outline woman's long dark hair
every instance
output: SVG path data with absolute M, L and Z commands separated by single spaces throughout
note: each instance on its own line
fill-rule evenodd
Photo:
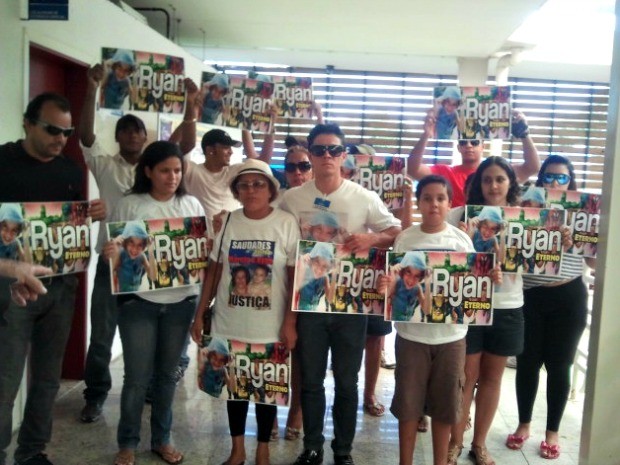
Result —
M 152 171 L 156 165 L 172 157 L 176 157 L 180 160 L 182 168 L 182 180 L 174 194 L 178 197 L 185 195 L 186 191 L 183 180 L 185 173 L 185 166 L 183 162 L 183 155 L 178 144 L 173 143 L 166 141 L 156 141 L 147 146 L 140 158 L 136 170 L 134 184 L 129 192 L 137 194 L 152 192 L 152 182 L 146 175 L 146 169 L 148 167 Z
M 510 183 L 510 186 L 507 193 L 507 201 L 508 205 L 517 205 L 520 194 L 520 188 L 516 178 L 516 175 L 510 163 L 502 157 L 498 156 L 492 156 L 485 159 L 478 167 L 471 182 L 469 193 L 467 200 L 467 204 L 474 205 L 485 205 L 486 203 L 482 191 L 482 176 L 485 170 L 495 164 L 505 171 Z
M 574 168 L 572 164 L 569 159 L 563 156 L 559 155 L 549 155 L 545 160 L 540 168 L 536 182 L 536 186 L 544 186 L 543 179 L 544 175 L 548 166 L 552 164 L 560 164 L 566 166 L 569 172 L 570 178 L 571 178 L 568 186 L 568 190 L 576 190 L 577 186 L 575 178 Z

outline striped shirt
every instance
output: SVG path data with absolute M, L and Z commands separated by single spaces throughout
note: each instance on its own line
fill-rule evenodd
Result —
M 562 257 L 559 276 L 532 275 L 528 274 L 524 274 L 523 277 L 524 289 L 528 289 L 534 287 L 541 286 L 562 281 L 573 279 L 582 275 L 583 273 L 583 265 L 584 261 L 583 256 L 564 253 Z

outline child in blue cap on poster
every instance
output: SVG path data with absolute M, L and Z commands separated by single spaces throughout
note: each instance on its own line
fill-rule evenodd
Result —
M 471 219 L 468 231 L 472 240 L 474 247 L 477 252 L 482 252 L 499 253 L 499 245 L 497 235 L 503 228 L 502 211 L 500 207 L 492 206 L 484 206 L 477 217 Z
M 231 359 L 227 340 L 219 337 L 213 337 L 205 349 L 201 349 L 206 352 L 206 360 L 201 368 L 201 372 L 199 377 L 200 389 L 208 394 L 220 398 L 223 387 L 229 380 L 229 376 L 227 370 L 227 366 Z
M 122 247 L 118 248 L 116 255 L 112 258 L 113 264 L 112 268 L 115 272 L 118 280 L 118 292 L 135 292 L 139 290 L 142 282 L 143 276 L 149 268 L 149 262 L 144 252 L 148 244 L 148 235 L 143 221 L 128 221 L 125 225 L 122 233 L 115 242 L 122 241 Z
M 424 308 L 424 285 L 422 282 L 425 276 L 427 268 L 424 253 L 417 251 L 411 251 L 405 253 L 400 263 L 393 266 L 391 271 L 395 274 L 398 274 L 399 278 L 391 280 L 388 295 L 391 301 L 392 315 L 391 321 L 410 321 L 413 317 L 415 308 L 419 305 L 421 309 Z
M 454 131 L 457 127 L 459 118 L 458 115 L 458 108 L 461 102 L 461 96 L 459 87 L 453 86 L 447 86 L 443 91 L 442 95 L 436 98 L 436 139 L 452 139 Z
M 228 93 L 229 87 L 229 80 L 227 74 L 215 74 L 211 79 L 203 85 L 203 101 L 201 115 L 201 122 L 211 124 L 221 124 L 221 117 L 223 110 L 223 98 Z
M 101 87 L 101 104 L 102 108 L 118 109 L 122 108 L 126 98 L 130 96 L 130 101 L 133 101 L 133 87 L 131 81 L 131 76 L 134 72 L 136 68 L 133 51 L 122 49 L 117 49 L 111 59 L 107 60 L 104 64 L 107 72 L 104 77 Z
M 25 256 L 19 238 L 24 228 L 25 222 L 21 210 L 21 206 L 16 203 L 5 203 L 0 206 L 0 258 L 24 261 Z
M 299 261 L 297 269 L 301 271 L 298 275 L 298 282 L 296 283 L 297 295 L 297 308 L 300 310 L 316 310 L 323 295 L 326 295 L 327 300 L 331 302 L 331 287 L 329 279 L 329 274 L 334 265 L 334 246 L 331 244 L 318 242 L 313 247 L 310 253 L 302 256 Z

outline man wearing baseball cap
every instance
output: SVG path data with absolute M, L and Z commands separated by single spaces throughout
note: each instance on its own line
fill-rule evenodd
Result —
M 82 110 L 79 128 L 80 144 L 85 161 L 96 180 L 101 196 L 111 209 L 133 185 L 135 176 L 135 169 L 147 140 L 147 133 L 144 121 L 132 114 L 126 114 L 118 120 L 115 129 L 115 137 L 119 151 L 115 154 L 109 153 L 96 135 L 94 126 L 96 99 L 96 95 L 104 76 L 104 70 L 100 63 L 89 69 L 87 75 L 87 90 Z M 99 255 L 91 300 L 91 334 L 84 374 L 85 388 L 84 393 L 85 405 L 80 414 L 81 422 L 92 423 L 100 418 L 103 405 L 112 386 L 112 381 L 109 366 L 111 358 L 111 350 L 116 331 L 117 321 L 117 311 L 116 298 L 111 293 L 109 262 Z M 106 227 L 100 226 L 96 251 L 100 253 L 107 238 Z

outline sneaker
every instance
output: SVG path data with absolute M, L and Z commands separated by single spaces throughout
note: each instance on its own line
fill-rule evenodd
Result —
M 175 370 L 174 375 L 175 384 L 178 384 L 183 379 L 185 372 L 186 369 L 179 365 L 180 366 L 177 366 Z
M 509 356 L 508 358 L 507 356 L 506 367 L 511 368 L 517 368 L 517 360 L 516 356 Z
M 394 369 L 396 365 L 396 362 L 393 357 L 389 354 L 388 354 L 383 350 L 382 349 L 381 356 L 381 367 L 387 369 Z
M 334 461 L 335 465 L 354 465 L 354 462 L 351 455 L 334 455 Z
M 102 405 L 98 402 L 87 402 L 83 409 L 82 409 L 80 418 L 82 422 L 87 423 L 93 423 L 97 421 L 100 417 L 102 413 Z
M 46 454 L 42 453 L 38 454 L 20 462 L 16 461 L 13 463 L 16 465 L 53 465 L 53 463 L 47 458 Z
M 318 465 L 322 464 L 323 460 L 323 450 L 314 450 L 306 449 L 297 459 L 294 465 Z

